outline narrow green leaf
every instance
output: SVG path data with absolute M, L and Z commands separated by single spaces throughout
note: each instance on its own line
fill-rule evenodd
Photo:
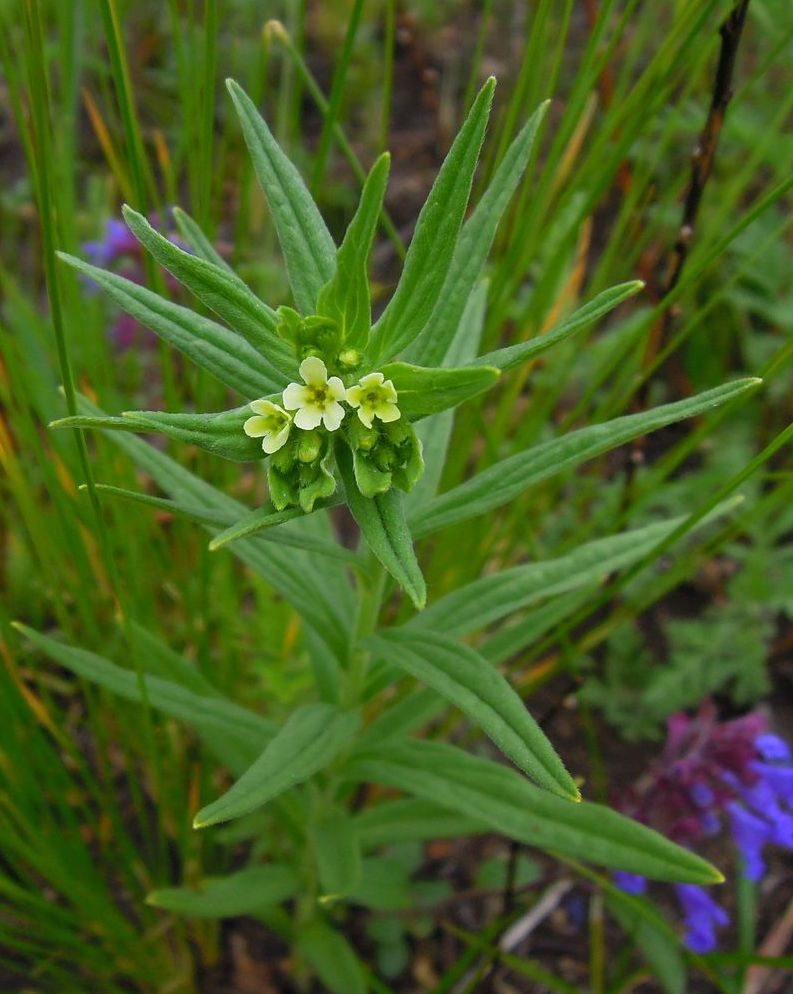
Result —
M 636 562 L 653 549 L 656 544 L 676 529 L 687 517 L 682 516 L 663 522 L 659 522 L 620 534 L 597 539 L 580 546 L 568 555 L 552 560 L 527 564 L 482 577 L 440 599 L 407 623 L 411 628 L 441 632 L 458 636 L 470 633 L 535 602 L 604 580 L 612 573 Z M 733 510 L 742 499 L 738 498 L 727 501 L 699 524 L 703 525 Z
M 546 333 L 527 341 L 490 352 L 472 361 L 471 366 L 477 367 L 481 365 L 495 367 L 503 371 L 511 370 L 529 359 L 538 355 L 582 330 L 612 310 L 625 300 L 639 292 L 644 286 L 643 281 L 630 281 L 605 290 L 577 310 L 569 317 Z
M 279 512 L 270 502 L 259 508 L 248 513 L 216 535 L 209 544 L 210 551 L 215 551 L 239 539 L 263 532 L 268 532 L 275 527 L 285 522 L 304 517 L 305 513 L 298 507 L 288 508 Z M 333 498 L 323 501 L 317 501 L 314 506 L 313 513 L 342 503 L 341 498 Z M 356 558 L 353 554 L 352 561 Z
M 260 509 L 275 520 L 269 522 L 270 527 L 259 537 L 265 541 L 309 551 L 353 565 L 359 561 L 355 553 L 342 547 L 336 542 L 300 533 L 288 528 L 273 528 L 274 524 L 285 524 L 290 521 L 304 518 L 304 513 L 297 507 L 278 513 L 270 504 Z M 97 496 L 114 497 L 148 506 L 155 509 L 200 523 L 230 530 L 234 525 L 230 520 L 230 516 L 212 509 L 183 504 L 178 501 L 104 484 L 95 484 Z M 216 544 L 217 536 L 209 544 L 211 551 L 220 547 L 227 541 Z M 78 489 L 85 490 L 85 484 Z
M 491 832 L 491 826 L 484 820 L 457 813 L 432 801 L 413 798 L 403 798 L 396 800 L 388 800 L 375 804 L 358 814 L 355 819 L 356 830 L 360 843 L 364 850 L 407 842 L 421 842 L 444 838 L 455 838 L 467 835 L 484 834 Z
M 354 821 L 348 813 L 339 811 L 324 818 L 312 826 L 311 833 L 316 858 L 323 898 L 330 899 L 344 897 L 350 894 L 359 884 L 362 871 L 361 852 Z
M 412 537 L 406 521 L 402 494 L 395 490 L 370 498 L 364 497 L 360 492 L 355 481 L 351 455 L 346 445 L 342 442 L 336 446 L 337 461 L 345 488 L 347 504 L 368 546 L 381 563 L 408 594 L 419 611 L 426 603 L 426 587 L 413 547 Z
M 351 780 L 389 785 L 487 823 L 494 830 L 525 844 L 640 874 L 653 879 L 705 884 L 718 883 L 724 878 L 715 868 L 689 850 L 683 849 L 648 828 L 606 807 L 588 802 L 572 803 L 532 785 L 519 773 L 494 762 L 470 755 L 446 744 L 424 741 L 399 743 L 386 743 L 354 759 L 345 767 L 344 775 Z
M 155 709 L 180 720 L 196 730 L 231 767 L 242 761 L 249 760 L 273 737 L 274 723 L 217 695 L 206 696 L 186 687 L 158 677 L 146 675 L 144 681 L 148 703 Z M 119 667 L 98 654 L 70 646 L 35 631 L 20 623 L 13 626 L 47 655 L 71 671 L 129 701 L 143 703 L 140 678 L 136 672 Z M 234 752 L 229 752 L 224 746 L 231 746 Z
M 454 423 L 454 410 L 447 410 L 434 417 L 416 423 L 416 432 L 422 444 L 425 466 L 424 472 L 408 496 L 408 507 L 413 508 L 435 496 L 441 479 Z M 471 293 L 451 342 L 445 354 L 445 360 L 450 367 L 459 366 L 472 360 L 478 353 L 483 330 L 489 282 L 484 278 Z
M 471 648 L 440 634 L 443 629 L 415 632 L 403 627 L 388 629 L 367 640 L 376 655 L 403 669 L 458 707 L 519 767 L 545 789 L 573 801 L 580 801 L 580 792 L 552 745 L 503 675 Z
M 210 240 L 201 229 L 197 222 L 180 207 L 174 206 L 171 211 L 178 229 L 183 239 L 199 257 L 223 270 L 234 279 L 241 279 L 230 265 L 216 249 Z
M 425 368 L 402 362 L 394 362 L 381 367 L 384 378 L 392 380 L 398 395 L 398 406 L 403 416 L 412 419 L 438 413 L 457 406 L 492 387 L 500 376 L 499 370 L 482 366 L 463 368 Z
M 615 887 L 606 897 L 606 907 L 638 947 L 657 978 L 668 994 L 685 994 L 687 970 L 680 939 L 670 934 L 669 926 L 660 919 L 653 903 L 638 895 L 624 895 Z
M 341 933 L 324 922 L 317 919 L 300 929 L 296 936 L 296 945 L 316 972 L 323 984 L 334 994 L 367 994 L 367 984 L 361 963 L 353 949 Z
M 265 360 L 263 356 L 239 335 L 223 326 L 185 307 L 176 304 L 125 278 L 93 266 L 65 253 L 58 253 L 61 259 L 99 285 L 121 308 L 223 383 L 244 396 L 252 399 L 259 398 L 283 389 L 285 378 Z
M 416 341 L 410 346 L 409 359 L 420 365 L 431 366 L 447 364 L 447 353 L 461 321 L 468 300 L 481 276 L 500 221 L 527 167 L 539 126 L 543 120 L 550 101 L 546 101 L 533 114 L 509 146 L 485 192 L 470 217 L 464 223 L 454 253 L 449 271 L 431 315 Z
M 340 564 L 327 562 L 321 571 L 317 571 L 315 558 L 302 550 L 280 548 L 274 544 L 247 539 L 234 544 L 233 552 L 278 591 L 300 614 L 339 659 L 347 659 L 354 609 L 354 598 L 346 569 Z M 211 509 L 230 519 L 240 518 L 248 510 L 243 505 L 209 484 L 151 445 L 124 432 L 109 432 L 108 437 L 131 457 L 142 470 L 150 475 L 158 487 L 178 501 Z M 315 514 L 297 519 L 291 526 L 306 534 L 327 540 L 331 537 L 330 525 L 325 516 Z M 92 416 L 102 416 L 103 412 L 84 397 L 78 397 L 79 409 Z
M 374 360 L 388 360 L 407 347 L 421 331 L 429 319 L 449 270 L 467 204 L 492 102 L 495 80 L 491 77 L 482 88 L 451 148 L 441 168 L 419 216 L 400 279 L 392 298 L 375 326 L 373 340 Z
M 250 868 L 219 878 L 206 878 L 195 886 L 185 886 L 159 889 L 147 894 L 146 903 L 165 910 L 198 918 L 218 919 L 255 914 L 263 909 L 293 898 L 299 894 L 299 883 L 297 875 L 291 867 L 280 865 L 268 865 Z
M 338 323 L 345 347 L 363 349 L 368 342 L 371 320 L 370 291 L 368 273 L 368 262 L 384 199 L 390 165 L 390 154 L 384 153 L 376 161 L 364 185 L 359 205 L 337 254 L 337 268 L 332 280 L 319 292 L 317 313 L 332 318 Z
M 188 445 L 194 445 L 223 458 L 236 461 L 257 461 L 264 458 L 260 441 L 245 434 L 242 425 L 251 414 L 250 408 L 246 405 L 229 411 L 208 414 L 174 413 L 151 411 L 137 411 L 123 412 L 120 417 L 94 417 L 79 415 L 54 421 L 49 427 L 56 428 L 60 427 L 114 429 L 145 433 L 159 433 Z
M 242 816 L 264 805 L 289 788 L 308 779 L 329 764 L 352 739 L 360 726 L 360 716 L 351 712 L 343 712 L 324 702 L 299 707 L 270 741 L 260 756 L 225 794 L 199 811 L 194 820 L 194 828 L 202 828 Z
M 756 387 L 761 381 L 755 378 L 746 378 L 705 392 L 693 397 L 637 414 L 624 416 L 602 424 L 590 426 L 557 439 L 553 439 L 501 461 L 418 509 L 412 522 L 413 535 L 422 537 L 449 525 L 475 517 L 511 501 L 530 486 L 555 474 L 601 454 L 643 434 L 699 414 L 727 402 Z
M 330 234 L 298 171 L 281 149 L 254 104 L 234 80 L 228 79 L 227 86 L 239 117 L 257 177 L 267 198 L 283 253 L 289 280 L 298 308 L 305 314 L 314 314 L 320 289 L 332 279 L 335 270 L 336 250 Z
M 289 347 L 275 332 L 277 320 L 274 311 L 257 297 L 236 274 L 230 275 L 227 270 L 183 250 L 161 235 L 152 227 L 144 216 L 124 204 L 122 211 L 125 220 L 132 233 L 154 258 L 194 295 L 216 313 L 266 358 L 267 362 L 281 373 L 285 382 L 296 377 L 297 368 L 296 360 Z

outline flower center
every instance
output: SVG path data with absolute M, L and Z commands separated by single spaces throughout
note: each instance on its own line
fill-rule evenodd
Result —
M 328 392 L 327 385 L 322 384 L 320 385 L 309 385 L 308 388 L 311 404 L 318 407 L 323 408 L 328 405 Z

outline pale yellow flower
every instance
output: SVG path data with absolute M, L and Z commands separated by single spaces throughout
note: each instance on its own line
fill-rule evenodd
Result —
M 248 436 L 254 438 L 262 437 L 262 448 L 265 453 L 271 454 L 277 451 L 287 442 L 293 418 L 281 407 L 265 399 L 260 399 L 250 403 L 250 408 L 255 412 L 255 416 L 248 418 L 243 425 L 243 429 Z
M 361 378 L 358 384 L 346 389 L 346 400 L 352 407 L 356 408 L 360 420 L 367 428 L 371 428 L 375 416 L 384 422 L 392 422 L 398 420 L 401 415 L 396 403 L 397 399 L 397 392 L 391 380 L 385 380 L 382 372 L 376 371 Z
M 335 431 L 340 427 L 345 412 L 339 401 L 344 399 L 345 390 L 341 379 L 335 376 L 328 378 L 327 369 L 324 362 L 316 356 L 310 356 L 301 363 L 298 371 L 306 384 L 290 383 L 283 392 L 283 404 L 288 410 L 295 411 L 294 422 L 297 427 L 306 430 L 317 428 L 322 422 L 328 431 Z

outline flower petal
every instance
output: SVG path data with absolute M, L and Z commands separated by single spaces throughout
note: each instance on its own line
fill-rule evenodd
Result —
M 369 409 L 362 406 L 357 408 L 357 413 L 360 420 L 368 429 L 372 428 L 373 415 L 370 409 Z
M 282 398 L 284 406 L 287 410 L 296 410 L 301 407 L 310 402 L 310 396 L 305 386 L 297 383 L 291 383 L 284 389 Z
M 401 417 L 401 413 L 396 405 L 392 403 L 382 403 L 376 408 L 375 412 L 376 416 L 385 423 L 393 422 L 397 420 Z
M 299 369 L 300 375 L 306 384 L 315 385 L 324 385 L 327 381 L 327 369 L 325 364 L 319 357 L 313 356 L 308 356 L 300 365 Z
M 339 401 L 345 399 L 345 388 L 342 380 L 338 377 L 334 376 L 327 380 L 328 394 L 334 401 Z
M 322 417 L 324 424 L 328 431 L 336 431 L 340 426 L 343 420 L 345 414 L 344 409 L 339 403 L 334 402 L 327 405 L 324 410 Z
M 282 429 L 275 433 L 270 433 L 263 439 L 262 446 L 264 453 L 271 454 L 279 450 L 287 441 L 291 427 L 291 421 L 286 423 Z
M 294 424 L 299 428 L 305 430 L 310 430 L 318 427 L 322 421 L 323 417 L 323 410 L 313 405 L 300 407 L 294 417 Z
M 243 425 L 243 430 L 248 437 L 256 438 L 261 437 L 269 432 L 269 418 L 260 415 L 256 415 L 247 419 Z
M 346 402 L 352 406 L 357 408 L 361 406 L 361 399 L 363 391 L 363 388 L 361 384 L 357 384 L 348 388 L 346 392 Z

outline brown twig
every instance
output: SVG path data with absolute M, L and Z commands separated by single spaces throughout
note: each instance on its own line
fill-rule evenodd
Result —
M 706 121 L 693 154 L 691 164 L 691 176 L 684 203 L 681 223 L 657 297 L 663 301 L 677 286 L 686 263 L 694 237 L 697 219 L 707 184 L 711 176 L 727 109 L 733 95 L 732 84 L 736 60 L 750 0 L 739 0 L 719 28 L 721 43 L 719 57 L 715 75 L 711 102 Z M 677 315 L 675 308 L 667 307 L 661 314 L 651 330 L 643 361 L 644 369 L 650 365 L 667 339 L 670 326 Z M 647 385 L 646 381 L 639 394 L 639 407 L 644 408 L 646 401 Z

